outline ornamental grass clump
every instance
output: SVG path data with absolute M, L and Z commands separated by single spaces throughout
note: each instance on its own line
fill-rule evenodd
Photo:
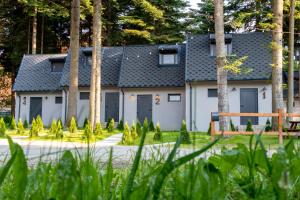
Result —
M 112 118 L 109 123 L 108 126 L 107 130 L 108 130 L 109 133 L 112 133 L 114 129 L 115 123 L 113 118 Z
M 41 117 L 39 114 L 36 119 L 36 124 L 38 128 L 38 130 L 39 132 L 43 130 L 44 128 L 43 122 Z
M 16 122 L 14 117 L 12 115 L 10 126 L 11 131 L 12 130 L 16 130 L 17 128 Z
M 182 144 L 191 144 L 190 136 L 188 131 L 187 130 L 186 123 L 183 119 L 182 126 L 180 132 L 180 134 L 182 138 Z
M 38 136 L 39 130 L 39 125 L 37 123 L 36 119 L 33 118 L 32 121 L 31 128 L 29 132 L 29 136 L 31 137 L 35 137 Z
M 251 120 L 248 120 L 246 127 L 246 132 L 253 132 L 254 130 L 253 129 Z
M 102 135 L 103 133 L 101 123 L 97 122 L 99 123 L 96 123 L 94 131 L 94 135 Z
M 133 143 L 133 141 L 130 130 L 128 123 L 126 121 L 124 128 L 124 132 L 122 138 L 122 144 L 126 144 L 128 145 Z
M 76 119 L 73 117 L 72 117 L 70 122 L 69 131 L 71 133 L 75 133 L 77 130 L 77 126 Z
M 160 141 L 162 138 L 161 129 L 160 131 L 160 126 L 159 122 L 157 122 L 155 130 L 155 134 L 154 135 L 153 140 L 158 141 Z
M 3 118 L 0 118 L 0 135 L 2 138 L 5 134 L 6 130 L 6 126 L 5 122 Z
M 24 134 L 25 132 L 25 128 L 24 127 L 21 119 L 19 119 L 17 125 L 17 134 Z

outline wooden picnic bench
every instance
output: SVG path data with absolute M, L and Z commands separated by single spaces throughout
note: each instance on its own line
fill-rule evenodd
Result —
M 290 126 L 288 130 L 288 132 L 299 132 L 300 130 L 296 128 L 298 127 L 297 126 L 300 122 L 300 121 L 296 121 L 293 120 L 289 121 L 290 125 Z

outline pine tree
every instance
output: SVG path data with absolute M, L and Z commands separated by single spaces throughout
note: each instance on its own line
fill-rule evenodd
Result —
M 17 128 L 16 122 L 14 117 L 12 115 L 10 126 L 11 131 L 12 130 L 16 130 Z
M 267 119 L 265 128 L 265 132 L 268 132 L 272 130 L 272 128 L 271 123 L 269 119 Z
M 40 115 L 38 115 L 35 121 L 36 121 L 36 126 L 37 124 L 38 130 L 39 132 L 43 130 L 44 127 L 42 119 Z
M 31 128 L 29 132 L 29 136 L 31 137 L 35 137 L 38 136 L 38 135 L 40 128 L 37 122 L 38 121 L 33 118 L 32 121 Z
M 131 135 L 130 129 L 128 124 L 126 121 L 124 128 L 124 132 L 122 138 L 122 144 L 132 144 L 133 142 Z
M 151 121 L 149 125 L 149 131 L 153 132 L 155 129 L 153 121 Z
M 123 131 L 124 129 L 124 124 L 122 118 L 118 124 L 117 128 L 119 131 Z
M 27 119 L 25 119 L 24 122 L 24 128 L 27 129 L 29 128 L 29 125 Z
M 17 125 L 17 134 L 24 134 L 25 130 L 21 119 L 19 119 Z
M 96 135 L 102 135 L 103 134 L 102 129 L 101 123 L 96 123 L 94 131 L 95 136 Z
M 160 128 L 160 124 L 158 123 L 156 124 L 155 133 L 153 139 L 153 140 L 158 141 L 160 141 L 162 138 L 162 136 Z
M 139 137 L 142 135 L 142 129 L 141 125 L 139 121 L 137 121 L 136 126 L 137 133 Z
M 0 118 L 0 135 L 2 138 L 5 134 L 6 130 L 6 125 L 3 118 Z
M 253 129 L 251 120 L 248 120 L 246 128 L 246 132 L 253 132 Z
M 147 132 L 146 133 L 149 131 L 149 127 L 148 120 L 149 119 L 145 118 L 143 124 L 143 132 Z
M 235 127 L 231 119 L 230 120 L 230 129 L 231 131 L 235 131 Z
M 77 130 L 77 125 L 76 121 L 74 117 L 72 117 L 70 123 L 69 132 L 71 133 L 75 133 Z
M 114 119 L 112 118 L 108 126 L 108 129 L 107 129 L 109 133 L 112 133 L 114 129 L 115 123 L 114 124 Z
M 180 134 L 182 138 L 182 144 L 190 144 L 191 142 L 189 132 L 187 130 L 186 123 L 183 119 L 182 126 L 180 132 Z
M 57 121 L 54 119 L 53 118 L 49 131 L 49 133 L 54 134 L 56 135 L 57 131 Z
M 56 138 L 63 138 L 64 136 L 63 132 L 63 128 L 61 120 L 60 119 L 57 121 L 56 134 Z
M 89 120 L 84 129 L 84 138 L 88 140 L 91 139 L 92 135 L 92 131 L 91 126 Z
M 138 138 L 138 134 L 137 134 L 135 122 L 133 121 L 131 129 L 131 138 L 134 140 Z

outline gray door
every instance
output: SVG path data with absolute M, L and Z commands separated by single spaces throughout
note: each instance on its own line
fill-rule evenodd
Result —
M 107 122 L 109 118 L 113 118 L 115 122 L 118 122 L 119 120 L 119 93 L 117 92 L 113 92 L 111 93 L 105 93 L 105 121 Z
M 258 111 L 258 89 L 256 88 L 243 88 L 245 89 L 240 89 L 240 112 L 243 113 L 257 113 Z M 241 125 L 246 125 L 249 119 L 250 120 L 251 120 L 253 125 L 257 125 L 258 123 L 258 117 L 241 117 Z
M 36 118 L 39 114 L 42 118 L 42 97 L 30 97 L 30 118 L 29 120 L 31 124 L 33 118 Z
M 152 121 L 152 95 L 137 95 L 137 117 L 140 122 L 143 123 L 144 119 L 147 118 L 149 122 Z

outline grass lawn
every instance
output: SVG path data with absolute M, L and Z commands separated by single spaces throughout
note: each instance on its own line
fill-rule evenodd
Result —
M 63 138 L 56 138 L 55 134 L 51 134 L 48 129 L 44 129 L 44 130 L 40 132 L 38 137 L 25 138 L 27 139 L 25 140 L 36 140 L 45 141 L 49 140 L 54 141 L 75 142 L 84 142 L 88 141 L 84 138 L 84 130 L 82 129 L 77 129 L 79 130 L 75 133 L 70 133 L 70 132 L 66 130 L 63 132 L 64 136 Z M 115 130 L 111 133 L 108 133 L 107 130 L 103 129 L 103 134 L 101 135 L 96 135 L 92 137 L 90 141 L 93 142 L 101 140 L 106 138 L 114 134 L 119 133 L 121 132 L 117 130 Z M 12 136 L 29 136 L 29 130 L 26 130 L 24 134 L 17 134 L 16 130 L 7 130 L 6 133 L 7 135 Z
M 181 148 L 200 148 L 210 142 L 210 136 L 208 136 L 206 132 L 190 132 L 191 144 L 181 144 Z M 249 135 L 237 135 L 233 136 L 229 136 L 225 137 L 219 141 L 216 145 L 218 147 L 233 147 L 237 145 L 235 144 L 241 143 L 247 145 L 249 145 L 250 137 Z M 145 145 L 154 144 L 158 144 L 170 142 L 175 142 L 179 135 L 179 132 L 172 131 L 174 132 L 162 132 L 162 140 L 158 141 L 153 140 L 154 132 L 151 132 L 147 133 L 145 141 Z M 262 136 L 262 140 L 266 148 L 275 148 L 279 147 L 278 141 L 278 137 L 276 136 L 264 135 L 266 136 Z M 133 145 L 139 145 L 140 139 L 136 139 L 138 140 L 135 140 Z M 300 139 L 295 139 L 296 144 L 300 143 Z M 284 139 L 284 143 L 288 143 L 289 139 Z

